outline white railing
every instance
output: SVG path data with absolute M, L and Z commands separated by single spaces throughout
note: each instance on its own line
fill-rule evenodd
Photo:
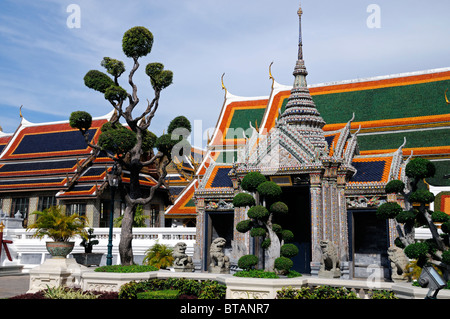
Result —
M 8 245 L 13 261 L 8 261 L 3 252 L 0 261 L 0 266 L 17 265 L 23 265 L 25 272 L 34 267 L 44 262 L 49 256 L 45 246 L 45 241 L 51 241 L 50 238 L 37 239 L 32 237 L 33 233 L 24 229 L 4 229 L 4 238 L 14 242 Z M 196 232 L 195 227 L 178 227 L 174 228 L 133 228 L 133 238 L 132 245 L 136 263 L 141 263 L 146 251 L 157 242 L 163 244 L 173 247 L 179 242 L 185 242 L 187 245 L 186 253 L 191 256 L 193 255 Z M 99 244 L 94 246 L 93 252 L 104 253 L 102 264 L 106 263 L 106 258 L 109 235 L 109 228 L 94 228 L 94 234 L 99 241 Z M 121 228 L 113 228 L 112 242 L 113 246 L 112 252 L 113 258 L 113 264 L 119 264 L 120 262 L 118 247 L 120 240 Z M 81 238 L 75 238 L 75 246 L 72 253 L 80 253 L 84 252 L 84 248 L 80 246 Z

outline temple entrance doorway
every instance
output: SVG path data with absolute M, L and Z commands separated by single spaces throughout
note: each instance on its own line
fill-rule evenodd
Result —
M 376 279 L 389 278 L 389 263 L 387 254 L 388 244 L 388 225 L 386 220 L 377 219 L 375 210 L 349 210 L 350 250 L 352 256 L 353 266 L 353 277 L 357 278 L 380 277 Z
M 221 237 L 226 240 L 226 246 L 224 247 L 224 251 L 225 255 L 230 256 L 231 254 L 232 246 L 231 244 L 234 237 L 233 235 L 234 231 L 234 211 L 224 211 L 219 212 L 206 212 L 206 231 L 205 238 L 206 242 L 204 248 L 205 246 L 204 256 L 207 256 L 203 261 L 203 269 L 208 270 L 210 262 L 209 250 L 213 241 L 217 238 Z
M 287 215 L 282 217 L 278 216 L 275 218 L 275 222 L 280 224 L 285 229 L 291 230 L 294 234 L 294 239 L 292 243 L 296 245 L 299 250 L 299 254 L 292 258 L 294 265 L 292 269 L 300 273 L 309 274 L 311 270 L 310 268 L 311 256 L 311 220 L 310 216 L 311 212 L 310 205 L 310 192 L 309 185 L 294 185 L 296 186 L 282 187 L 283 194 L 281 200 L 288 205 L 289 211 Z

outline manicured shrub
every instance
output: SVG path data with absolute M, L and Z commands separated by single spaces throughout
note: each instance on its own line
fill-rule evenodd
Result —
M 137 295 L 137 299 L 178 299 L 180 292 L 177 290 L 171 290 L 169 289 L 167 290 L 147 291 L 138 293 Z
M 145 72 L 150 78 L 150 82 L 154 90 L 161 90 L 167 87 L 172 84 L 173 80 L 173 72 L 169 70 L 164 70 L 164 65 L 160 63 L 156 62 L 155 63 L 151 63 L 147 64 L 145 71 Z
M 261 183 L 257 188 L 258 193 L 262 196 L 270 200 L 273 200 L 281 196 L 282 192 L 281 187 L 275 183 L 271 181 L 268 181 Z
M 386 184 L 385 189 L 386 193 L 399 193 L 403 191 L 405 186 L 404 182 L 399 180 L 392 180 Z
M 381 219 L 389 219 L 394 218 L 400 213 L 403 211 L 402 207 L 398 204 L 393 202 L 388 202 L 381 205 L 377 208 L 376 216 Z
M 288 206 L 283 202 L 279 201 L 274 203 L 270 206 L 270 212 L 274 213 L 275 214 L 283 214 L 283 215 L 288 213 Z
M 121 265 L 111 265 L 109 266 L 104 266 L 98 267 L 93 270 L 96 272 L 105 272 L 126 273 L 145 272 L 156 271 L 160 270 L 156 267 L 149 265 L 125 265 L 127 266 Z
M 291 258 L 295 256 L 299 253 L 299 249 L 293 244 L 283 244 L 285 245 L 281 246 L 280 252 L 282 256 L 286 257 Z
M 166 155 L 167 155 L 171 154 L 172 150 L 176 144 L 180 142 L 182 140 L 180 139 L 172 139 L 172 134 L 163 134 L 163 135 L 156 139 L 155 146 L 158 150 L 159 151 Z
M 180 128 L 184 128 L 185 129 L 189 132 L 191 132 L 191 124 L 189 120 L 186 117 L 182 116 L 177 116 L 171 121 L 168 127 L 168 133 L 170 133 L 170 134 L 175 130 Z M 186 135 L 185 138 L 187 137 Z
M 260 184 L 266 181 L 266 177 L 260 173 L 258 172 L 251 172 L 247 174 L 246 174 L 242 180 L 241 183 L 241 187 L 245 190 L 251 192 L 255 192 Z
M 255 200 L 253 196 L 247 193 L 238 193 L 233 199 L 233 203 L 234 207 L 241 207 L 254 206 L 255 204 Z
M 92 123 L 92 117 L 88 112 L 82 111 L 74 111 L 76 112 L 72 112 L 69 121 L 70 126 L 73 128 L 81 129 L 86 130 L 90 128 Z
M 282 232 L 283 230 L 281 225 L 277 224 L 272 224 L 272 229 L 276 234 L 277 232 L 277 234 Z
M 252 218 L 253 219 L 260 219 L 267 218 L 269 215 L 270 214 L 266 207 L 259 205 L 258 205 L 250 208 L 247 213 L 248 217 Z
M 291 287 L 286 287 L 281 290 L 277 291 L 276 299 L 359 299 L 355 293 L 348 289 L 344 287 L 339 287 L 339 288 L 327 286 L 318 286 L 313 288 L 311 287 L 303 287 L 299 289 L 295 289 Z
M 425 203 L 425 204 L 433 202 L 435 198 L 434 194 L 427 190 L 423 189 L 419 189 L 411 194 L 410 197 L 410 201 L 413 202 L 421 203 Z
M 249 231 L 253 226 L 253 221 L 249 219 L 239 222 L 236 226 L 236 230 L 242 233 L 245 233 Z
M 282 234 L 282 239 L 286 242 L 290 242 L 294 239 L 294 235 L 292 231 L 288 230 L 284 230 L 280 233 Z
M 287 271 L 286 272 L 291 268 L 293 267 L 293 262 L 291 259 L 282 256 L 277 258 L 274 263 L 275 269 L 276 269 L 283 272 L 283 271 Z
M 266 229 L 262 227 L 255 227 L 250 230 L 250 236 L 253 237 L 262 237 L 266 235 Z
M 393 291 L 385 290 L 375 290 L 372 292 L 372 296 L 371 294 L 370 299 L 383 299 L 394 300 L 399 299 L 395 294 Z
M 265 238 L 261 244 L 261 247 L 265 249 L 269 248 L 271 244 L 271 239 L 269 238 Z
M 204 281 L 200 281 L 192 279 L 180 278 L 169 278 L 167 279 L 152 279 L 136 282 L 137 281 L 132 281 L 121 286 L 119 293 L 119 299 L 137 299 L 137 294 L 145 291 L 164 290 L 170 289 L 175 290 L 179 290 L 180 295 L 195 297 L 199 299 L 225 299 L 226 286 L 215 281 L 208 280 Z
M 233 276 L 239 277 L 258 278 L 274 278 L 272 279 L 279 278 L 279 276 L 274 272 L 270 272 L 262 270 L 256 269 L 251 269 L 253 270 L 249 270 L 239 271 L 233 274 Z
M 445 250 L 442 254 L 442 260 L 445 264 L 449 265 L 450 263 L 450 252 L 448 249 L 446 252 Z
M 114 81 L 106 74 L 100 71 L 94 70 L 89 70 L 84 77 L 84 82 L 86 86 L 102 93 L 105 93 L 108 88 L 113 85 L 115 85 Z
M 430 161 L 426 159 L 422 158 L 414 158 L 406 165 L 405 172 L 406 176 L 413 178 L 422 179 L 422 178 L 433 177 L 435 173 L 436 169 L 434 164 Z
M 109 87 L 108 87 L 105 92 L 104 95 L 105 99 L 112 102 L 115 101 L 125 100 L 127 97 L 127 91 L 121 87 L 119 86 L 113 85 Z
M 418 242 L 408 245 L 404 250 L 404 251 L 407 256 L 408 257 L 412 259 L 418 259 L 425 258 L 429 247 L 427 243 L 423 242 Z
M 414 223 L 417 213 L 416 211 L 402 211 L 395 217 L 396 221 L 403 224 L 406 223 L 410 223 L 408 224 Z
M 449 234 L 450 234 L 450 221 L 446 221 L 448 222 L 444 222 L 441 226 L 441 229 L 444 233 Z
M 147 55 L 151 51 L 153 43 L 153 35 L 149 30 L 144 27 L 140 26 L 136 26 L 126 31 L 123 37 L 122 42 L 122 49 L 126 56 L 132 58 L 138 58 Z
M 258 263 L 258 257 L 254 255 L 245 255 L 241 257 L 240 257 L 238 261 L 238 267 L 245 270 L 249 270 L 254 268 Z
M 450 216 L 444 212 L 438 211 L 434 211 L 431 216 L 434 223 L 435 222 L 440 223 L 444 223 L 450 220 Z
M 126 129 L 112 129 L 114 130 L 109 130 L 102 133 L 99 138 L 98 142 L 99 146 L 103 149 L 111 152 L 114 154 L 124 154 L 131 150 L 135 145 L 137 141 L 136 135 L 133 131 Z

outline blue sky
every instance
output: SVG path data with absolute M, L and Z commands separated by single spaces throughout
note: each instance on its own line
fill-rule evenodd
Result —
M 150 129 L 160 135 L 174 116 L 184 115 L 201 127 L 201 131 L 214 127 L 223 103 L 224 92 L 221 88 L 220 76 L 225 72 L 225 85 L 232 94 L 242 96 L 262 96 L 270 94 L 269 65 L 273 60 L 272 74 L 279 83 L 289 85 L 293 83 L 292 73 L 296 59 L 298 35 L 297 0 L 226 0 L 134 0 L 130 1 L 104 0 L 1 0 L 0 6 L 0 124 L 5 132 L 13 132 L 20 123 L 19 108 L 23 104 L 22 113 L 28 121 L 37 123 L 67 119 L 72 111 L 88 110 L 94 117 L 104 115 L 112 110 L 101 94 L 84 86 L 83 77 L 90 69 L 102 70 L 100 63 L 104 56 L 123 60 L 129 72 L 131 64 L 120 49 L 123 32 L 134 26 L 141 25 L 147 27 L 154 35 L 153 51 L 141 60 L 141 67 L 136 76 L 141 104 L 153 97 L 153 92 L 143 69 L 148 62 L 161 62 L 174 73 L 174 84 L 163 91 L 158 111 Z M 440 68 L 450 67 L 450 2 L 446 0 L 419 1 L 415 0 L 302 0 L 304 56 L 309 73 L 308 83 L 313 84 Z M 380 28 L 368 28 L 366 21 L 370 14 L 366 8 L 375 3 L 380 9 Z M 67 19 L 71 13 L 66 10 L 71 3 L 80 7 L 80 28 L 68 28 Z M 122 77 L 121 85 L 128 90 L 127 71 Z

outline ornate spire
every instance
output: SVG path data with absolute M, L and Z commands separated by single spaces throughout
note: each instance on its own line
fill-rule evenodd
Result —
M 298 11 L 299 21 L 299 34 L 298 55 L 298 59 L 295 66 L 293 74 L 295 78 L 293 87 L 284 112 L 280 117 L 280 123 L 285 123 L 289 125 L 295 125 L 297 130 L 308 139 L 317 147 L 324 149 L 326 148 L 326 141 L 325 141 L 322 128 L 325 124 L 325 122 L 318 111 L 307 87 L 306 77 L 308 73 L 305 66 L 303 58 L 303 49 L 301 23 L 301 19 L 303 12 L 301 6 Z
M 298 60 L 303 60 L 302 42 L 302 38 L 301 23 L 301 17 L 303 13 L 301 6 L 301 3 L 299 9 L 297 12 L 297 13 L 299 17 L 299 43 L 298 56 Z

